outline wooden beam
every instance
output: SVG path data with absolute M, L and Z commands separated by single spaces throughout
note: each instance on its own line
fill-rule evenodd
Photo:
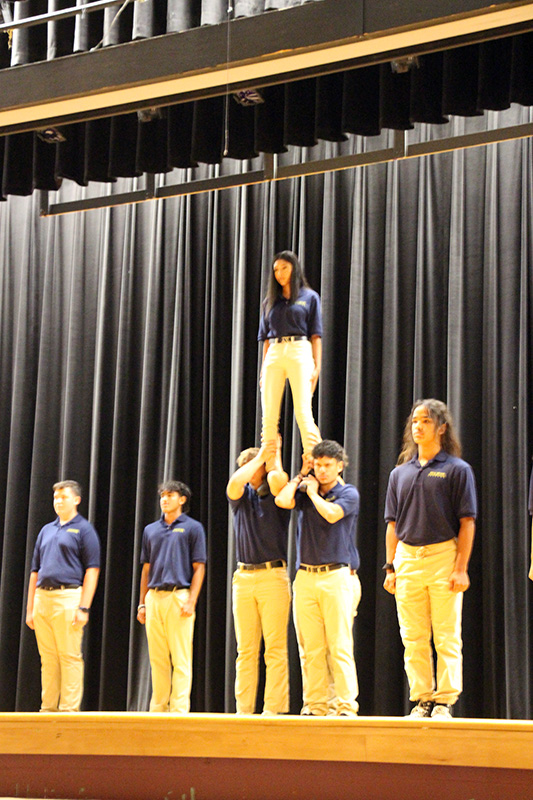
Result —
M 114 114 L 152 105 L 162 105 L 226 93 L 242 87 L 272 84 L 389 59 L 404 54 L 419 53 L 533 29 L 533 0 L 486 4 L 475 0 L 461 4 L 471 9 L 442 18 L 426 17 L 450 7 L 449 0 L 435 0 L 431 3 L 414 2 L 402 4 L 411 9 L 410 17 L 397 0 L 387 14 L 385 0 L 324 0 L 298 7 L 237 20 L 227 23 L 129 43 L 91 53 L 84 53 L 0 71 L 0 133 L 8 133 Z M 376 28 L 390 23 L 393 18 L 402 19 L 404 24 L 393 29 Z
M 321 761 L 414 764 L 517 769 L 533 769 L 533 723 L 529 721 L 456 719 L 443 721 L 388 717 L 339 718 L 335 717 L 304 718 L 290 715 L 273 717 L 202 714 L 178 715 L 138 713 L 101 713 L 72 714 L 0 713 L 0 754 L 137 756 Z

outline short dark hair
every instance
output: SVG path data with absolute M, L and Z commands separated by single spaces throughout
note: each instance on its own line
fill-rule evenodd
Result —
M 182 509 L 185 514 L 189 510 L 192 493 L 189 487 L 181 481 L 170 480 L 161 483 L 158 487 L 158 491 L 159 495 L 166 493 L 176 492 L 181 497 L 185 496 L 187 499 Z
M 312 453 L 313 458 L 324 457 L 333 458 L 338 461 L 342 461 L 345 467 L 348 466 L 349 463 L 347 454 L 342 445 L 333 440 L 323 440 L 314 446 Z
M 79 496 L 81 499 L 82 493 L 81 485 L 77 481 L 73 480 L 64 480 L 59 482 L 58 482 L 53 485 L 53 492 L 63 489 L 70 488 L 75 496 Z

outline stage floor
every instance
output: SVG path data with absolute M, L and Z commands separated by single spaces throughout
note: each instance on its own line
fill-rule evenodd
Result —
M 307 800 L 337 798 L 433 800 L 533 800 L 533 722 L 460 719 L 444 721 L 380 717 L 339 718 L 273 717 L 208 714 L 176 715 L 104 712 L 72 714 L 0 713 L 0 794 L 9 797 L 61 798 L 108 798 L 118 800 L 180 800 L 246 800 L 256 798 Z

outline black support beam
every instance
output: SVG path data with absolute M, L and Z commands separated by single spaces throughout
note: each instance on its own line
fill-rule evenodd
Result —
M 12 68 L 0 72 L 0 133 L 9 133 L 132 111 L 146 106 L 163 105 L 220 94 L 247 86 L 267 85 L 381 61 L 407 54 L 426 52 L 533 29 L 533 0 L 513 0 L 509 2 L 467 0 L 460 5 L 452 0 L 341 0 L 323 0 L 297 7 L 234 20 L 230 22 L 129 43 L 100 50 Z

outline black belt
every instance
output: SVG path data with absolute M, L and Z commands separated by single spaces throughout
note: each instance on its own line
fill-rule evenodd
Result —
M 158 587 L 152 587 L 153 591 L 159 592 L 160 591 L 164 591 L 171 592 L 176 590 L 189 589 L 189 586 L 173 585 L 169 584 L 165 584 Z
M 269 339 L 269 343 L 279 343 L 295 341 L 306 340 L 309 338 L 304 335 L 291 335 L 287 336 L 274 337 Z
M 239 562 L 237 567 L 241 570 L 248 571 L 269 569 L 281 567 L 285 567 L 287 563 L 283 560 L 279 559 L 272 561 L 264 562 L 256 564 L 245 563 Z
M 349 566 L 344 563 L 334 563 L 332 564 L 318 565 L 314 566 L 310 565 L 306 565 L 300 564 L 299 569 L 307 572 L 316 573 L 325 573 Z
M 55 586 L 47 585 L 41 585 L 36 588 L 42 589 L 48 591 L 62 590 L 69 589 L 75 589 L 80 588 L 80 584 L 66 584 L 62 585 Z

